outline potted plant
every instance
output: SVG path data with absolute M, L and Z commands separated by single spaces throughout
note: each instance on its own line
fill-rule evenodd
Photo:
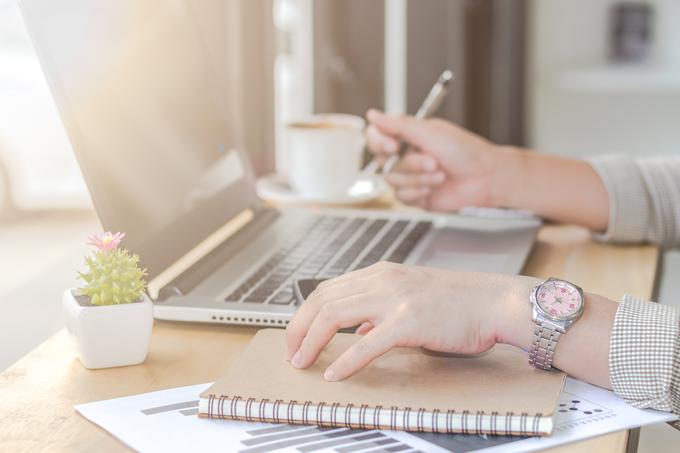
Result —
M 99 235 L 90 237 L 88 244 L 97 248 L 93 254 L 85 257 L 86 271 L 78 273 L 79 278 L 85 282 L 83 288 L 69 289 L 64 293 L 63 302 L 67 328 L 77 349 L 80 361 L 86 368 L 95 369 L 138 364 L 144 361 L 148 352 L 153 324 L 153 306 L 145 293 L 145 270 L 140 269 L 138 256 L 118 247 L 125 234 L 105 232 Z

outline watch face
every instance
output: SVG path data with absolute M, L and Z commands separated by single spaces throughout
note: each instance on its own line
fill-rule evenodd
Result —
M 535 297 L 539 306 L 545 313 L 551 317 L 561 319 L 567 319 L 578 313 L 583 304 L 583 299 L 581 293 L 575 286 L 563 281 L 547 281 L 537 288 Z

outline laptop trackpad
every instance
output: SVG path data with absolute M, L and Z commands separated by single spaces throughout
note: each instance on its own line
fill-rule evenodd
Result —
M 507 237 L 502 234 L 444 228 L 435 231 L 432 238 L 416 259 L 416 264 L 424 266 L 464 271 L 502 272 L 506 270 L 510 260 Z

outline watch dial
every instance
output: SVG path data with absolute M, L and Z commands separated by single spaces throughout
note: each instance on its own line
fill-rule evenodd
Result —
M 540 307 L 548 314 L 552 317 L 559 318 L 567 318 L 576 313 L 580 308 L 583 302 L 581 295 L 577 288 L 571 285 L 558 281 L 549 281 L 539 287 L 536 296 L 537 301 Z

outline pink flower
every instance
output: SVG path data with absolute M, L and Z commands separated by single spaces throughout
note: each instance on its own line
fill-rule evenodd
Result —
M 87 245 L 91 245 L 95 247 L 101 251 L 109 251 L 117 247 L 125 236 L 125 233 L 119 232 L 114 234 L 110 232 L 105 232 L 98 235 L 93 235 L 89 237 Z

